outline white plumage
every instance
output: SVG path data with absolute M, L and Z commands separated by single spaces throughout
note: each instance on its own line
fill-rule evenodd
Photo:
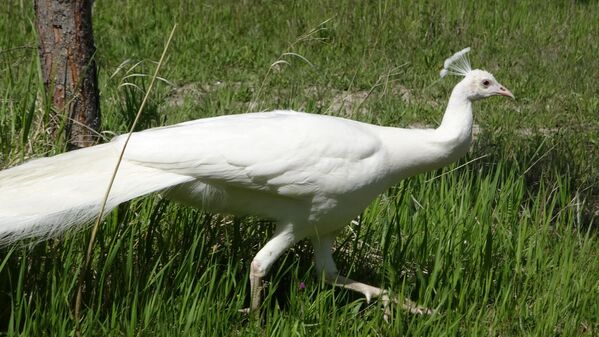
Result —
M 341 118 L 290 111 L 274 111 L 209 118 L 134 133 L 127 148 L 107 203 L 106 212 L 125 201 L 154 192 L 162 192 L 167 197 L 185 204 L 216 212 L 259 215 L 277 221 L 278 226 L 272 239 L 258 253 L 251 264 L 252 310 L 260 305 L 259 284 L 275 260 L 288 248 L 301 239 L 310 238 L 315 248 L 315 262 L 318 271 L 323 272 L 327 281 L 362 293 L 368 298 L 384 295 L 382 290 L 338 275 L 332 256 L 332 243 L 337 231 L 359 214 L 376 196 L 403 178 L 447 165 L 467 152 L 471 139 L 472 116 L 471 101 L 494 95 L 513 96 L 488 73 L 480 69 L 464 73 L 465 78 L 454 88 L 441 125 L 438 129 L 406 129 L 378 126 Z M 46 237 L 58 234 L 73 226 L 89 223 L 97 216 L 106 188 L 124 142 L 122 135 L 109 143 L 37 160 L 0 172 L 0 243 L 8 243 L 30 237 Z M 404 306 L 414 312 L 426 311 L 406 300 Z M 450 65 L 466 55 L 462 50 L 460 56 L 451 60 Z

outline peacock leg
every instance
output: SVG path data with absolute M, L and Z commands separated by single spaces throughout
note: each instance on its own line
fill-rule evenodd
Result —
M 278 228 L 276 233 L 256 255 L 251 263 L 250 274 L 250 289 L 251 301 L 250 308 L 241 310 L 244 312 L 252 312 L 257 313 L 261 303 L 262 279 L 269 271 L 271 266 L 282 253 L 295 243 L 295 237 L 292 230 L 288 228 L 284 229 Z
M 356 281 L 340 275 L 339 274 L 332 256 L 332 249 L 333 237 L 325 237 L 323 238 L 313 238 L 312 241 L 314 248 L 314 254 L 316 269 L 318 273 L 323 274 L 325 282 L 332 285 L 342 287 L 360 293 L 364 295 L 368 304 L 374 298 L 380 298 L 384 308 L 386 321 L 388 319 L 389 311 L 389 303 L 401 304 L 402 308 L 414 314 L 431 314 L 432 310 L 428 308 L 421 306 L 406 298 L 402 299 L 396 296 L 390 296 L 386 290 Z

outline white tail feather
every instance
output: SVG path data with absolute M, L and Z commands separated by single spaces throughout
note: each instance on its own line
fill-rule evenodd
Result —
M 121 142 L 112 142 L 51 157 L 34 160 L 8 170 L 0 171 L 0 246 L 26 238 L 34 237 L 42 239 L 58 235 L 70 228 L 90 223 L 99 215 L 101 204 L 118 158 Z M 117 175 L 106 205 L 105 215 L 121 203 L 136 197 L 165 189 L 190 180 L 189 177 L 137 165 L 123 161 Z

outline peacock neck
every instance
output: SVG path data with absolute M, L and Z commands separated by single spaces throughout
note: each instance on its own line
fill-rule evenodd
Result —
M 447 107 L 440 126 L 436 130 L 437 133 L 441 140 L 446 140 L 455 145 L 469 145 L 471 140 L 473 119 L 472 110 L 472 103 L 466 93 L 464 82 L 461 82 L 455 86 L 450 97 Z
M 388 147 L 389 160 L 388 165 L 391 180 L 396 181 L 418 173 L 437 169 L 455 161 L 467 153 L 472 137 L 472 105 L 462 84 L 458 84 L 453 90 L 440 126 L 435 129 L 405 129 L 383 128 L 379 132 L 385 144 L 394 144 Z

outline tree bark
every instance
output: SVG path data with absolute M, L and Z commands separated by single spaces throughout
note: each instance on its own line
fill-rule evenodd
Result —
M 51 100 L 53 109 L 52 116 L 52 131 L 55 135 L 57 130 L 64 126 L 66 141 L 68 150 L 94 145 L 99 140 L 98 133 L 100 126 L 100 109 L 96 65 L 94 58 L 96 49 L 94 44 L 92 26 L 92 8 L 93 0 L 35 0 L 36 26 L 39 38 L 39 51 L 44 84 L 48 96 Z

